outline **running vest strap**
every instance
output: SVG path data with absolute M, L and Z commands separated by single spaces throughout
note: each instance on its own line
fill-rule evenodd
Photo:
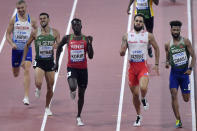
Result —
M 27 16 L 27 21 L 20 21 L 20 20 L 17 13 L 16 12 L 15 20 L 14 24 L 13 35 L 12 39 L 15 44 L 16 44 L 17 48 L 17 50 L 24 50 L 25 45 L 27 42 L 30 36 L 32 30 L 31 21 L 29 14 Z
M 148 38 L 148 32 L 147 32 L 143 30 L 139 33 L 138 34 L 134 32 L 134 29 L 133 31 L 128 33 L 128 46 L 129 52 L 130 58 L 129 56 L 130 62 L 145 62 L 147 58 L 146 59 L 147 54 Z
M 41 28 L 38 28 L 37 35 L 37 37 L 35 41 L 36 58 L 36 59 L 41 60 L 51 60 L 51 59 L 53 60 L 54 58 L 53 47 L 55 43 L 55 37 L 53 35 L 53 31 L 51 27 L 50 29 L 50 33 L 46 35 L 42 35 L 41 32 Z
M 70 36 L 70 39 L 68 43 L 68 62 L 67 66 L 73 68 L 86 69 L 87 67 L 87 60 L 86 56 L 87 48 L 87 44 L 85 36 L 84 37 L 83 35 L 81 40 L 73 40 L 74 36 L 72 33 Z
M 176 68 L 184 68 L 188 67 L 189 58 L 190 56 L 186 46 L 184 42 L 184 38 L 182 36 L 178 44 L 179 45 L 174 45 L 174 43 L 172 39 L 170 42 L 170 51 L 169 49 L 170 63 L 171 67 Z
M 135 14 L 140 13 L 144 14 L 145 18 L 149 18 L 153 16 L 154 16 L 154 15 L 152 7 L 152 0 L 136 0 L 135 3 L 136 5 Z

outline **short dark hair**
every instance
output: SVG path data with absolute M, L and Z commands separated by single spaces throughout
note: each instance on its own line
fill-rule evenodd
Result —
M 71 22 L 73 25 L 75 21 L 82 23 L 80 22 L 82 21 L 78 18 L 74 18 Z
M 25 3 L 23 4 L 27 3 L 23 0 L 19 0 L 16 4 L 21 5 L 19 4 Z
M 44 12 L 42 14 L 41 12 L 39 16 L 46 15 L 47 17 L 48 18 L 49 18 L 49 14 Z
M 177 26 L 181 27 L 182 26 L 182 22 L 178 20 L 174 20 L 169 23 L 172 29 L 173 26 Z
M 139 16 L 143 18 L 143 22 L 144 22 L 145 16 L 141 13 L 137 13 L 134 17 L 134 21 L 138 15 Z

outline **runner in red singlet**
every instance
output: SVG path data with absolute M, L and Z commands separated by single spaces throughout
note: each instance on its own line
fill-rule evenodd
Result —
M 68 55 L 67 74 L 67 78 L 70 89 L 70 94 L 72 99 L 75 99 L 77 86 L 78 86 L 78 105 L 77 124 L 79 126 L 83 126 L 84 124 L 81 120 L 81 114 L 84 103 L 84 99 L 85 91 L 87 87 L 88 81 L 88 76 L 87 65 L 86 52 L 91 60 L 93 57 L 94 51 L 93 53 L 92 40 L 93 40 L 92 36 L 86 36 L 81 33 L 82 26 L 81 24 L 81 20 L 76 18 L 72 20 L 72 28 L 74 32 L 74 34 L 72 34 L 64 36 L 57 49 L 56 56 L 56 63 L 55 67 L 54 67 L 57 72 L 58 69 L 59 57 L 61 53 L 62 49 L 62 48 L 66 43 L 67 45 L 68 51 Z
M 141 95 L 141 101 L 145 110 L 148 109 L 148 103 L 146 98 L 145 100 L 145 98 L 147 91 L 148 81 L 149 83 L 147 64 L 146 66 L 147 54 L 147 47 L 149 42 L 153 47 L 155 51 L 155 65 L 154 69 L 156 70 L 157 74 L 159 74 L 159 67 L 158 69 L 159 61 L 159 49 L 154 37 L 152 33 L 147 32 L 143 30 L 144 22 L 144 15 L 142 14 L 136 14 L 134 18 L 134 30 L 128 33 L 123 36 L 121 48 L 120 53 L 121 56 L 124 56 L 127 49 L 128 47 L 129 55 L 129 60 L 130 64 L 129 73 L 129 84 L 131 91 L 133 95 L 133 103 L 135 107 L 137 114 L 137 118 L 135 122 L 134 121 L 134 126 L 140 126 L 142 118 L 140 114 L 140 108 L 139 91 L 140 89 Z

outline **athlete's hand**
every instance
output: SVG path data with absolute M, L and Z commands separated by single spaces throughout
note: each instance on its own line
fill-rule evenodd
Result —
M 156 64 L 153 68 L 154 71 L 155 69 L 156 74 L 159 75 L 159 66 L 157 65 Z
M 53 68 L 53 69 L 56 73 L 58 70 L 58 66 L 59 68 L 58 64 L 55 64 Z
M 21 67 L 25 68 L 25 61 L 22 61 L 21 63 Z
M 89 43 L 90 44 L 92 44 L 93 38 L 92 36 L 87 36 Z
M 188 69 L 184 74 L 191 75 L 192 70 Z
M 13 43 L 12 45 L 12 49 L 16 50 L 17 48 L 16 44 Z
M 165 68 L 167 68 L 168 69 L 170 65 L 169 66 L 169 62 L 166 62 Z

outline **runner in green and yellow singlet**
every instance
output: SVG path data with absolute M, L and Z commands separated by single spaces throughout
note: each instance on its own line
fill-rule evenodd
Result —
M 172 106 L 174 114 L 176 118 L 176 126 L 177 128 L 181 128 L 182 126 L 181 118 L 180 116 L 178 102 L 178 98 L 177 93 L 178 95 L 178 90 L 179 86 L 180 86 L 184 102 L 188 102 L 190 98 L 189 78 L 190 73 L 191 75 L 192 69 L 195 66 L 196 58 L 193 48 L 189 39 L 185 38 L 180 35 L 182 23 L 179 21 L 171 21 L 170 24 L 171 28 L 172 40 L 165 44 L 166 58 L 166 68 L 170 68 L 168 67 L 171 66 L 171 70 L 170 74 L 169 83 L 172 101 Z M 191 58 L 192 56 L 191 63 L 189 63 L 189 59 L 191 55 Z
M 60 41 L 60 36 L 58 31 L 57 30 L 50 27 L 49 26 L 49 15 L 46 13 L 41 13 L 39 19 L 40 17 L 40 22 L 41 28 L 39 28 L 34 32 L 31 35 L 26 45 L 24 50 L 24 54 L 22 62 L 22 66 L 23 65 L 25 57 L 26 56 L 28 47 L 29 47 L 34 40 L 35 44 L 35 50 L 36 54 L 34 63 L 35 75 L 35 81 L 36 87 L 35 96 L 38 97 L 40 96 L 40 92 L 44 76 L 46 76 L 45 77 L 47 84 L 47 90 L 46 101 L 45 110 L 47 114 L 48 115 L 52 115 L 52 113 L 49 107 L 50 102 L 53 95 L 53 91 L 54 77 L 55 71 L 53 70 L 54 64 L 54 54 L 53 52 L 56 47 L 56 43 L 59 43 Z

